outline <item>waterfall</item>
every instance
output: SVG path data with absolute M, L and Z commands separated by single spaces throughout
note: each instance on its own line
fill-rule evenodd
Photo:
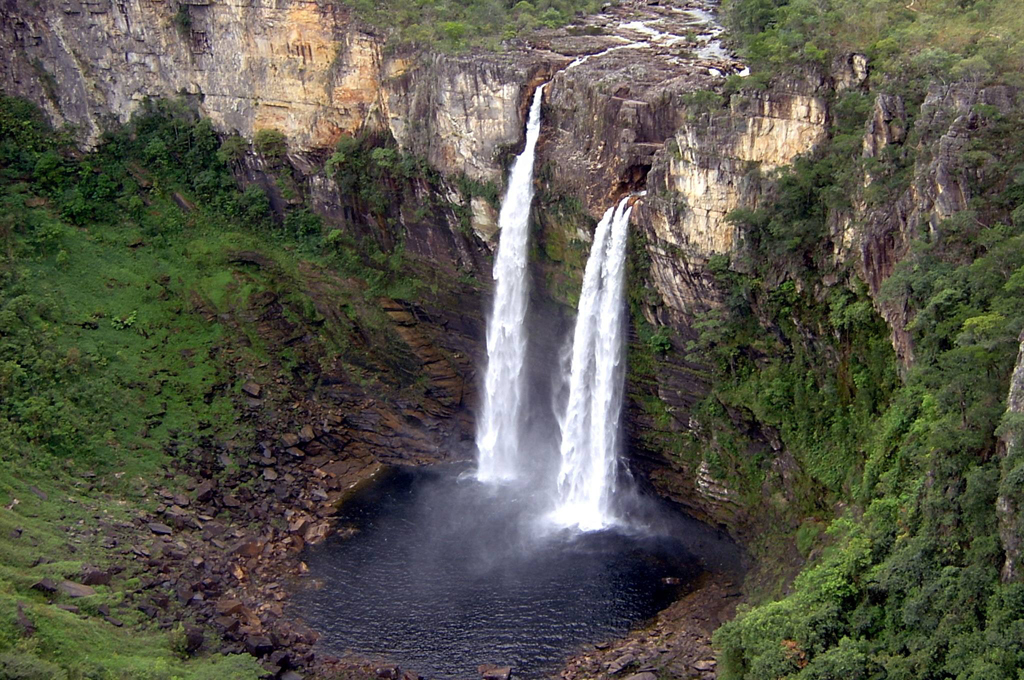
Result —
M 558 505 L 552 517 L 558 524 L 588 530 L 600 529 L 614 522 L 610 501 L 615 479 L 624 379 L 623 343 L 624 337 L 624 274 L 628 225 L 632 209 L 627 196 L 616 208 L 610 208 L 597 226 L 589 258 L 585 270 L 572 346 L 572 357 L 568 377 L 568 399 L 564 416 L 561 420 L 561 463 L 558 479 Z
M 500 239 L 493 267 L 495 286 L 493 309 L 487 326 L 486 339 L 488 357 L 484 385 L 483 406 L 477 429 L 478 468 L 477 476 L 480 481 L 510 480 L 519 475 L 519 445 L 524 386 L 524 367 L 526 348 L 525 323 L 528 295 L 528 269 L 527 264 L 530 208 L 533 197 L 533 170 L 536 144 L 540 133 L 540 110 L 545 84 L 535 90 L 527 123 L 525 148 L 513 164 L 499 217 Z

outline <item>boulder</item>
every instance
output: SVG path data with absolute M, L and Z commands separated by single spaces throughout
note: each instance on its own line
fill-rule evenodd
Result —
M 57 584 L 52 580 L 48 578 L 44 578 L 31 586 L 34 589 L 46 593 L 55 593 L 57 590 Z
M 264 542 L 257 539 L 243 539 L 232 548 L 231 553 L 244 557 L 255 557 L 259 555 L 264 547 Z
M 512 674 L 512 670 L 511 666 L 500 666 L 489 664 L 483 664 L 478 667 L 478 671 L 484 680 L 509 680 Z
M 185 626 L 185 651 L 190 655 L 194 654 L 200 650 L 204 643 L 204 634 L 200 628 L 193 626 Z
M 260 634 L 251 634 L 246 637 L 244 642 L 246 651 L 253 656 L 258 657 L 264 656 L 272 652 L 274 647 L 271 641 L 267 636 Z
M 214 482 L 210 480 L 205 480 L 196 487 L 195 492 L 195 497 L 198 502 L 207 502 L 213 497 L 215 486 Z
M 109 571 L 105 571 L 89 567 L 83 569 L 82 583 L 87 586 L 102 585 L 109 585 L 111 581 L 111 574 Z
M 172 528 L 165 524 L 157 522 L 153 522 L 148 524 L 148 528 L 155 534 L 160 535 L 168 535 L 172 533 Z
M 620 672 L 635 661 L 635 655 L 628 653 L 626 653 L 612 661 L 608 666 L 608 673 L 613 675 Z
M 35 633 L 36 629 L 34 624 L 23 611 L 24 604 L 19 602 L 16 609 L 16 617 L 17 623 L 23 637 L 30 637 Z
M 218 600 L 215 606 L 216 610 L 219 615 L 224 616 L 235 614 L 241 611 L 244 607 L 241 601 L 235 599 L 223 598 Z
M 60 592 L 72 598 L 88 597 L 96 594 L 95 590 L 89 586 L 65 580 L 60 583 L 57 587 Z

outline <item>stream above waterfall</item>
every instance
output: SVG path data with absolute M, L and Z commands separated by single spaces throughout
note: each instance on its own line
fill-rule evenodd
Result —
M 569 656 L 586 645 L 620 637 L 686 593 L 701 573 L 732 574 L 740 567 L 740 550 L 719 532 L 651 500 L 635 502 L 629 524 L 611 530 L 583 533 L 558 529 L 546 524 L 530 485 L 497 487 L 479 483 L 461 467 L 396 469 L 349 501 L 338 515 L 339 534 L 305 553 L 311 576 L 291 600 L 296 613 L 322 634 L 319 647 L 325 652 L 399 665 L 431 678 L 476 678 L 479 664 L 511 665 L 519 678 L 542 677 L 555 671 Z

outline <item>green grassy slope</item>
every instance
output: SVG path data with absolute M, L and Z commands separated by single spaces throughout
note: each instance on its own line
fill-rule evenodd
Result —
M 251 656 L 185 655 L 179 631 L 160 629 L 125 599 L 145 571 L 119 555 L 139 538 L 130 523 L 158 503 L 153 487 L 181 488 L 185 480 L 174 473 L 175 462 L 204 441 L 233 441 L 242 447 L 253 444 L 251 428 L 237 420 L 243 374 L 271 379 L 275 370 L 291 379 L 305 359 L 292 347 L 267 347 L 257 325 L 228 328 L 231 319 L 245 318 L 252 299 L 272 293 L 295 322 L 323 329 L 321 339 L 357 380 L 374 382 L 397 355 L 377 299 L 416 294 L 428 285 L 413 277 L 399 247 L 384 255 L 377 246 L 323 226 L 304 206 L 294 205 L 282 220 L 272 217 L 267 197 L 257 188 L 239 192 L 228 166 L 239 157 L 239 140 L 219 141 L 208 124 L 180 103 L 154 103 L 95 152 L 83 155 L 43 123 L 38 112 L 20 100 L 0 99 L 0 678 L 255 678 L 261 671 Z M 42 578 L 80 580 L 84 565 L 104 566 L 116 562 L 129 565 L 108 585 L 95 586 L 96 594 L 76 599 L 31 588 Z M 310 267 L 332 273 L 329 304 L 339 312 L 335 322 L 324 321 L 299 282 Z M 240 250 L 262 262 L 259 268 L 238 260 Z M 78 606 L 77 613 L 59 609 L 60 604 Z M 112 538 L 121 541 L 115 548 L 102 547 Z

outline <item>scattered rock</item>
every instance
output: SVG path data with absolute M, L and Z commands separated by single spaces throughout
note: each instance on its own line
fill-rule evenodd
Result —
M 34 486 L 29 487 L 30 492 L 37 496 L 40 500 L 44 501 L 48 501 L 48 496 L 46 493 Z
M 401 676 L 401 669 L 397 666 L 391 666 L 387 667 L 377 667 L 375 670 L 375 675 L 379 678 L 386 680 L 398 680 Z
M 302 427 L 299 432 L 298 435 L 300 439 L 303 443 L 307 443 L 311 441 L 315 438 L 315 434 L 312 426 L 307 424 Z
M 260 397 L 262 386 L 252 381 L 250 381 L 245 383 L 242 387 L 243 392 L 251 397 L 256 398 Z
M 96 594 L 96 592 L 92 587 L 65 580 L 60 583 L 57 587 L 58 590 L 69 597 L 75 598 L 88 597 Z
M 76 606 L 72 605 L 63 604 L 59 604 L 55 606 L 57 608 L 70 613 L 75 614 L 80 614 L 80 608 Z
M 148 524 L 148 528 L 155 534 L 160 535 L 168 535 L 172 533 L 172 528 L 165 524 L 157 522 L 153 522 Z
M 299 435 L 294 433 L 285 433 L 281 438 L 282 445 L 286 448 L 297 446 L 301 442 Z
M 625 680 L 657 680 L 657 675 L 652 672 L 642 672 L 627 677 Z
M 105 616 L 104 619 L 106 622 L 116 627 L 121 627 L 124 625 L 121 620 L 111 616 Z
M 263 478 L 268 481 L 274 481 L 278 479 L 278 474 L 273 468 L 269 468 L 264 469 Z
M 303 680 L 303 676 L 293 670 L 289 670 L 280 675 L 280 680 Z
M 716 666 L 716 661 L 712 659 L 702 660 L 694 663 L 694 668 L 699 671 L 705 672 L 706 671 L 712 671 Z

